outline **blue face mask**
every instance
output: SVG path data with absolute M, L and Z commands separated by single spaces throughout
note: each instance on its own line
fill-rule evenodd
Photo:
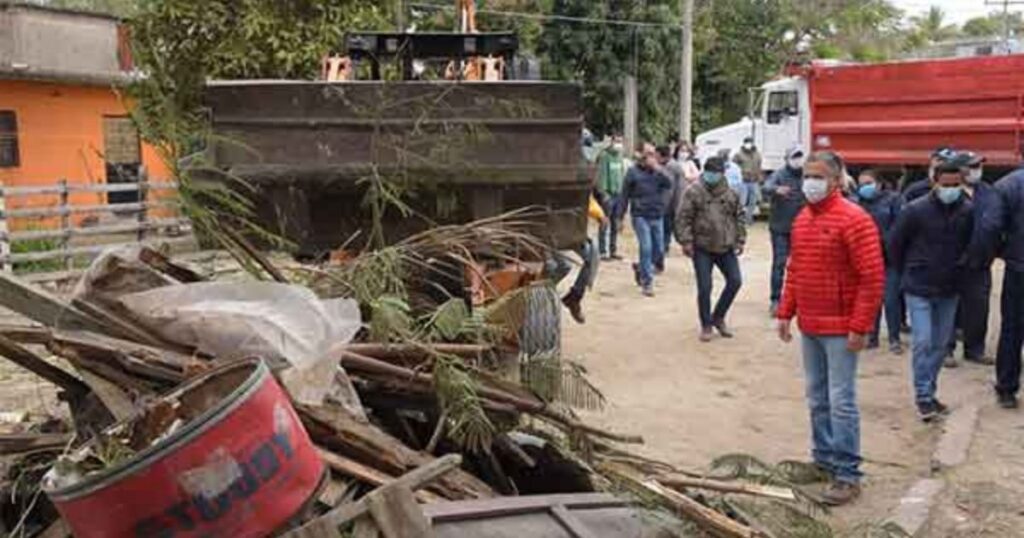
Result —
M 716 172 L 704 172 L 701 177 L 704 183 L 709 186 L 713 186 L 719 183 L 723 179 L 723 174 Z
M 858 189 L 858 194 L 861 198 L 868 199 L 872 199 L 876 196 L 877 192 L 877 184 L 873 183 L 861 185 Z
M 962 195 L 962 188 L 958 186 L 956 187 L 938 187 L 936 191 L 938 199 L 944 204 L 949 205 L 958 201 Z

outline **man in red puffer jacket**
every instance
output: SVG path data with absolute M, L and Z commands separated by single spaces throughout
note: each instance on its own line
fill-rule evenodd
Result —
M 830 152 L 818 152 L 805 163 L 802 190 L 808 203 L 795 219 L 791 235 L 792 246 L 778 317 L 780 338 L 786 342 L 792 340 L 791 321 L 796 316 L 802 336 L 802 350 L 813 437 L 813 457 L 816 464 L 831 475 L 833 480 L 823 499 L 832 506 L 846 504 L 859 496 L 861 472 L 859 417 L 856 395 L 857 355 L 864 347 L 880 308 L 884 287 L 884 265 L 878 229 L 871 218 L 863 209 L 842 197 L 843 166 L 838 156 Z

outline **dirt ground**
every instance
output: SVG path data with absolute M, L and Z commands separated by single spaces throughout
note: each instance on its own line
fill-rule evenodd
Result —
M 566 357 L 577 357 L 610 402 L 604 412 L 586 418 L 614 430 L 643 435 L 646 441 L 640 451 L 686 468 L 703 469 L 717 456 L 743 452 L 769 462 L 791 459 L 809 460 L 810 433 L 798 344 L 779 342 L 768 314 L 770 240 L 764 222 L 751 228 L 747 251 L 741 260 L 744 284 L 728 319 L 737 337 L 699 343 L 695 284 L 691 262 L 675 246 L 667 262 L 667 271 L 656 281 L 656 298 L 642 298 L 634 283 L 629 261 L 602 263 L 595 288 L 586 301 L 587 324 L 567 322 L 564 334 Z M 914 481 L 930 474 L 932 452 L 942 426 L 925 426 L 916 419 L 910 384 L 909 353 L 899 357 L 882 350 L 862 354 L 859 387 L 865 479 L 863 497 L 854 505 L 835 511 L 833 518 L 840 529 L 884 518 Z M 970 398 L 988 397 L 991 369 L 972 365 L 942 372 L 939 395 L 954 407 Z M 1024 430 L 1015 425 L 1016 439 L 1006 443 L 1024 456 Z M 634 256 L 634 238 L 624 237 L 626 257 Z M 1024 458 L 1016 472 L 1018 489 L 1024 474 Z M 716 273 L 715 297 L 724 283 Z M 993 463 L 993 473 L 1009 472 Z
M 642 297 L 634 284 L 629 261 L 602 263 L 595 288 L 586 299 L 587 324 L 579 325 L 565 319 L 564 340 L 566 355 L 581 362 L 609 401 L 605 411 L 585 417 L 591 422 L 616 431 L 641 434 L 647 442 L 638 451 L 688 469 L 704 470 L 713 458 L 730 453 L 746 453 L 770 462 L 788 459 L 808 459 L 810 437 L 798 345 L 778 342 L 767 311 L 770 261 L 769 235 L 763 222 L 750 230 L 747 253 L 740 259 L 745 282 L 729 318 L 737 338 L 703 344 L 698 341 L 695 285 L 691 263 L 674 248 L 667 261 L 667 271 L 657 280 L 655 298 Z M 978 430 L 967 464 L 945 473 L 950 483 L 922 536 L 1024 537 L 1024 517 L 1019 501 L 1024 495 L 1024 423 L 1021 415 L 996 409 L 990 395 L 991 369 L 972 365 L 942 372 L 940 396 L 954 406 L 976 398 L 983 402 Z M 834 511 L 831 518 L 838 529 L 848 529 L 862 522 L 882 521 L 914 481 L 931 475 L 931 455 L 942 428 L 918 423 L 912 404 L 908 354 L 898 357 L 881 350 L 863 354 L 859 382 L 865 479 L 864 496 L 854 505 Z M 0 411 L 63 412 L 51 385 L 5 361 L 0 362 Z M 625 255 L 633 257 L 635 241 L 628 233 L 622 239 Z M 998 319 L 993 311 L 989 340 L 994 345 Z M 716 273 L 716 296 L 723 283 Z

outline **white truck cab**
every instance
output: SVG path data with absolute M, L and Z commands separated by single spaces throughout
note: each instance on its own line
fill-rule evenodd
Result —
M 786 149 L 798 144 L 807 152 L 810 148 L 810 104 L 806 79 L 799 77 L 787 77 L 771 81 L 751 91 L 749 115 L 737 122 L 710 130 L 696 137 L 697 153 L 701 162 L 725 148 L 729 149 L 731 154 L 739 150 L 744 138 L 751 136 L 763 157 L 763 168 L 765 172 L 770 172 L 784 165 Z

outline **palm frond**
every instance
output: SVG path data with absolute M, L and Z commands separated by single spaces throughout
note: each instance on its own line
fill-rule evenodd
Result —
M 568 361 L 563 361 L 558 355 L 547 353 L 528 357 L 522 357 L 520 363 L 522 384 L 544 400 L 550 402 L 559 402 L 571 407 L 589 410 L 602 410 L 606 401 L 603 395 L 586 377 L 586 370 L 581 365 Z
M 443 411 L 448 420 L 447 429 L 448 437 L 470 451 L 478 453 L 489 452 L 496 429 L 481 405 L 477 391 L 477 384 L 470 374 L 462 367 L 459 359 L 438 354 L 434 361 L 433 373 L 436 392 Z

